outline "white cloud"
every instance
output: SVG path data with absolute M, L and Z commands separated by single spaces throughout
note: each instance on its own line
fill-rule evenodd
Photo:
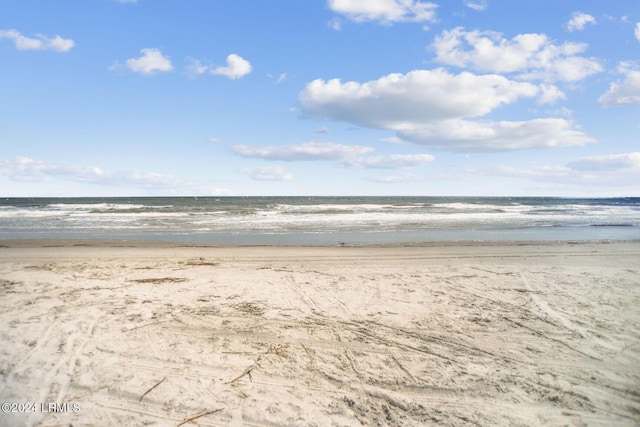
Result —
M 42 162 L 25 157 L 17 157 L 10 159 L 0 159 L 0 174 L 8 177 L 14 181 L 39 182 L 49 181 L 56 177 L 60 177 L 83 182 L 95 181 L 105 176 L 104 171 L 97 167 L 80 167 L 68 165 Z
M 504 38 L 500 33 L 488 31 L 467 31 L 459 27 L 449 31 L 444 31 L 436 37 L 432 47 L 436 53 L 436 62 L 459 67 L 470 67 L 481 72 L 519 73 L 517 77 L 527 80 L 562 81 L 574 82 L 601 71 L 602 67 L 598 60 L 576 56 L 587 49 L 587 44 L 575 43 L 553 44 L 545 34 L 520 34 L 509 40 Z
M 477 11 L 483 11 L 487 9 L 488 5 L 486 0 L 480 0 L 478 1 L 466 1 L 465 3 L 468 7 Z
M 231 148 L 233 152 L 243 157 L 259 158 L 267 160 L 296 161 L 324 161 L 341 160 L 368 153 L 374 151 L 373 147 L 344 145 L 335 143 L 328 143 L 308 142 L 303 144 L 276 146 L 261 146 L 256 147 L 244 145 L 236 145 Z
M 191 58 L 190 57 L 189 64 L 187 67 L 187 74 L 191 77 L 192 77 L 203 74 L 209 71 L 211 69 L 207 66 L 201 63 L 201 61 Z
M 381 156 L 383 155 L 354 158 L 347 160 L 342 164 L 347 167 L 373 169 L 399 169 L 416 167 L 435 160 L 434 156 L 426 154 L 391 154 L 393 155 Z
M 343 167 L 365 169 L 397 169 L 417 167 L 434 160 L 434 156 L 426 154 L 400 154 L 365 156 L 376 149 L 366 146 L 359 146 L 328 143 L 309 142 L 301 144 L 278 146 L 258 146 L 236 145 L 231 148 L 233 152 L 243 157 L 258 158 L 269 161 L 338 161 Z
M 229 190 L 217 188 L 213 188 L 208 184 L 186 180 L 173 175 L 146 171 L 132 170 L 121 170 L 113 172 L 108 172 L 97 166 L 79 166 L 57 163 L 45 162 L 25 157 L 17 157 L 9 159 L 0 158 L 0 176 L 5 176 L 11 181 L 23 183 L 44 183 L 55 182 L 64 183 L 73 182 L 112 188 L 120 193 L 125 189 L 139 192 L 165 194 L 230 194 Z
M 579 159 L 562 166 L 543 166 L 532 168 L 517 168 L 509 166 L 502 166 L 485 170 L 480 173 L 493 176 L 498 175 L 541 181 L 554 182 L 564 184 L 571 184 L 595 186 L 623 186 L 636 184 L 640 178 L 640 152 L 616 154 L 587 157 Z
M 634 34 L 637 40 L 640 41 L 640 22 L 638 22 L 635 27 Z
M 400 144 L 404 142 L 398 137 L 396 136 L 392 136 L 394 137 L 389 137 L 381 138 L 380 141 L 383 142 L 391 144 Z
M 537 99 L 538 104 L 553 104 L 560 99 L 566 99 L 566 95 L 556 86 L 552 85 L 540 84 L 541 95 Z
M 491 152 L 530 149 L 549 148 L 568 146 L 579 146 L 596 141 L 582 132 L 574 129 L 571 122 L 564 119 L 549 118 L 524 121 L 472 121 L 456 119 L 443 121 L 414 128 L 398 131 L 399 138 L 440 150 L 471 152 Z
M 602 95 L 598 100 L 599 104 L 604 107 L 633 104 L 640 104 L 640 70 L 627 69 L 624 65 L 621 68 L 621 73 L 625 76 L 623 81 L 612 83 L 611 84 L 607 92 Z
M 49 44 L 50 48 L 56 51 L 63 52 L 68 51 L 75 46 L 75 42 L 70 39 L 64 39 L 56 35 L 55 38 L 49 40 Z
M 117 186 L 132 185 L 139 186 L 145 188 L 164 188 L 168 189 L 176 187 L 188 185 L 183 180 L 175 176 L 152 172 L 136 171 L 117 171 L 101 182 L 100 183 L 104 185 L 119 185 Z
M 0 175 L 6 176 L 13 181 L 30 182 L 46 182 L 58 179 L 102 185 L 114 185 L 119 186 L 132 184 L 147 187 L 171 187 L 183 181 L 173 176 L 151 172 L 131 171 L 118 171 L 114 173 L 108 173 L 98 167 L 82 167 L 64 164 L 43 162 L 25 157 L 17 157 L 10 159 L 0 159 Z
M 535 180 L 548 181 L 568 181 L 571 173 L 571 168 L 564 166 L 543 166 L 535 168 L 524 168 L 508 166 L 497 166 L 499 167 L 490 168 L 484 171 L 475 171 L 483 174 L 493 176 L 498 175 Z
M 211 67 L 213 66 L 203 64 L 200 60 L 190 58 L 190 62 L 187 68 L 187 74 L 192 77 L 208 73 L 215 75 L 222 75 L 235 80 L 243 77 L 251 72 L 252 68 L 250 62 L 236 54 L 231 54 L 227 56 L 227 66 L 221 67 Z M 277 79 L 276 83 L 279 83 L 285 80 L 287 76 L 286 73 L 282 73 Z
M 138 58 L 131 58 L 126 60 L 124 67 L 134 72 L 150 75 L 157 71 L 165 72 L 172 71 L 174 67 L 173 67 L 169 58 L 164 56 L 160 50 L 153 48 L 141 49 L 142 56 Z M 117 63 L 110 67 L 110 70 L 116 70 L 122 68 L 123 66 Z
M 311 117 L 336 119 L 371 128 L 393 130 L 398 138 L 442 150 L 461 151 L 496 151 L 580 145 L 594 141 L 585 134 L 575 129 L 570 121 L 550 118 L 525 121 L 473 121 L 467 119 L 484 116 L 497 108 L 514 102 L 523 97 L 539 97 L 539 102 L 549 102 L 564 96 L 556 87 L 544 85 L 538 86 L 525 82 L 517 82 L 498 75 L 475 75 L 467 72 L 453 75 L 439 69 L 430 71 L 419 70 L 404 74 L 392 74 L 367 83 L 314 80 L 300 94 L 300 102 L 306 114 Z
M 247 168 L 241 168 L 240 173 L 250 176 L 252 180 L 261 181 L 287 181 L 293 179 L 293 175 L 280 166 L 265 166 L 267 167 Z
M 275 80 L 276 85 L 277 84 L 279 84 L 283 82 L 288 79 L 288 74 L 283 72 L 276 76 L 272 74 L 267 74 L 267 78 Z
M 222 75 L 227 77 L 231 79 L 238 79 L 250 73 L 252 69 L 250 62 L 236 54 L 231 54 L 227 56 L 227 66 L 223 67 L 218 67 L 212 70 L 211 73 L 217 75 Z
M 335 12 L 345 16 L 352 21 L 357 22 L 377 21 L 386 25 L 398 22 L 436 22 L 436 12 L 437 5 L 433 3 L 413 0 L 327 0 L 328 7 Z M 331 25 L 335 29 L 339 29 L 341 25 L 334 20 Z
M 571 169 L 583 171 L 605 171 L 618 172 L 633 171 L 640 174 L 640 152 L 631 152 L 629 153 L 614 154 L 608 155 L 584 157 L 568 164 Z
M 542 68 L 532 70 L 526 73 L 521 74 L 517 77 L 527 80 L 559 81 L 568 82 L 575 82 L 602 71 L 603 67 L 598 61 L 593 59 L 575 56 L 557 59 Z
M 328 27 L 336 31 L 340 31 L 342 28 L 342 22 L 340 19 L 336 18 L 335 18 L 328 22 Z
M 564 106 L 552 110 L 548 110 L 547 113 L 550 116 L 558 116 L 562 117 L 571 118 L 573 117 L 573 110 L 570 109 Z
M 476 75 L 465 72 L 454 76 L 441 69 L 435 70 L 418 70 L 405 74 L 391 74 L 374 81 L 360 83 L 352 81 L 344 83 L 337 79 L 326 81 L 320 79 L 310 82 L 300 94 L 299 99 L 306 114 L 312 117 L 321 117 L 341 120 L 368 127 L 400 130 L 420 124 L 460 117 L 475 117 L 485 115 L 500 106 L 512 103 L 521 97 L 533 97 L 539 94 L 539 87 L 525 82 L 516 82 L 499 75 Z
M 428 177 L 424 175 L 406 174 L 401 174 L 399 175 L 390 175 L 379 177 L 367 178 L 366 181 L 374 182 L 379 183 L 393 184 L 400 183 L 411 183 L 427 181 Z
M 50 38 L 39 34 L 34 38 L 30 38 L 23 35 L 17 31 L 12 29 L 10 30 L 0 30 L 0 39 L 9 39 L 13 41 L 17 50 L 51 50 L 60 52 L 64 52 L 68 51 L 75 46 L 75 42 L 71 39 L 65 39 L 57 35 L 53 38 Z
M 567 24 L 568 31 L 580 31 L 584 30 L 585 26 L 588 24 L 596 24 L 596 19 L 591 15 L 580 12 L 574 12 L 571 19 Z

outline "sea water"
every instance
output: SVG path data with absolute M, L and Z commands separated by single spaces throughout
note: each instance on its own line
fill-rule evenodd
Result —
M 590 199 L 534 197 L 204 197 L 137 197 L 133 198 L 12 198 L 0 199 L 0 238 L 95 238 L 145 240 L 160 240 L 204 244 L 275 245 L 332 245 L 405 244 L 440 241 L 640 240 L 640 198 L 612 198 Z

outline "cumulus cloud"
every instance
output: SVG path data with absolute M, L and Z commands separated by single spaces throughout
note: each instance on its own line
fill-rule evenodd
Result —
M 455 76 L 441 69 L 435 70 L 418 70 L 405 74 L 391 74 L 374 81 L 360 83 L 352 81 L 344 83 L 337 79 L 326 81 L 320 79 L 310 82 L 300 94 L 299 99 L 306 114 L 312 117 L 320 117 L 346 121 L 368 127 L 398 130 L 417 123 L 425 123 L 459 117 L 475 117 L 485 115 L 500 106 L 512 103 L 521 97 L 535 97 L 539 92 L 539 88 L 531 83 L 513 81 L 498 75 L 476 75 L 465 72 Z
M 335 12 L 342 15 L 355 22 L 376 21 L 386 25 L 398 22 L 436 22 L 436 10 L 438 6 L 433 3 L 414 0 L 328 0 L 328 7 Z M 339 25 L 334 21 L 332 25 L 335 29 L 339 29 Z
M 640 104 L 640 70 L 628 69 L 624 66 L 621 67 L 621 73 L 625 76 L 622 81 L 611 83 L 609 89 L 598 99 L 598 103 L 604 107 L 608 107 L 621 105 Z
M 26 37 L 16 30 L 11 29 L 9 30 L 0 30 L 0 39 L 7 39 L 12 40 L 16 49 L 21 50 L 50 50 L 60 52 L 64 52 L 68 51 L 75 46 L 75 42 L 71 39 L 65 39 L 57 35 L 55 37 L 51 38 L 39 34 L 35 36 L 35 38 Z
M 501 33 L 486 31 L 465 31 L 461 26 L 451 30 L 446 30 L 436 37 L 431 47 L 435 50 L 437 62 L 458 67 L 469 67 L 477 71 L 503 73 L 517 73 L 517 77 L 527 80 L 537 80 L 575 82 L 603 70 L 603 66 L 596 60 L 577 55 L 587 50 L 587 45 L 580 43 L 565 43 L 558 45 L 551 42 L 546 35 L 533 33 L 529 34 L 520 34 L 511 39 L 505 39 Z
M 187 68 L 187 74 L 192 77 L 204 74 L 222 75 L 234 80 L 241 78 L 250 73 L 252 69 L 251 63 L 235 53 L 227 56 L 227 65 L 223 67 L 215 67 L 203 64 L 200 60 L 194 59 L 190 59 L 190 62 Z M 286 79 L 286 73 L 282 73 L 277 80 L 278 84 Z
M 540 104 L 552 104 L 556 103 L 559 99 L 566 99 L 566 95 L 556 86 L 552 85 L 541 84 L 540 87 L 541 94 L 538 96 L 537 103 Z
M 227 65 L 223 67 L 218 67 L 211 70 L 212 74 L 225 76 L 231 79 L 238 79 L 250 73 L 252 69 L 251 63 L 240 56 L 236 54 L 231 54 L 227 56 Z
M 571 32 L 576 31 L 580 31 L 584 30 L 585 26 L 588 24 L 596 24 L 596 19 L 592 16 L 588 14 L 580 12 L 574 12 L 571 19 L 567 24 L 567 30 Z
M 118 63 L 111 66 L 109 70 L 116 70 L 124 67 L 134 72 L 142 74 L 149 75 L 159 71 L 164 72 L 172 71 L 174 68 L 169 58 L 163 55 L 159 49 L 151 48 L 141 49 L 142 56 L 137 58 L 131 58 L 126 60 L 124 66 Z
M 293 179 L 293 175 L 280 166 L 264 166 L 266 167 L 248 168 L 244 168 L 240 169 L 240 173 L 247 175 L 252 179 L 258 181 L 287 181 Z
M 540 119 L 525 121 L 476 121 L 468 119 L 484 116 L 501 106 L 510 104 L 521 98 L 539 97 L 539 102 L 545 102 L 563 97 L 562 93 L 555 87 L 514 81 L 496 74 L 476 75 L 466 72 L 456 75 L 439 69 L 413 71 L 405 75 L 393 74 L 366 83 L 316 80 L 308 84 L 299 97 L 300 103 L 307 116 L 340 120 L 371 128 L 393 130 L 400 139 L 424 145 L 441 150 L 464 151 L 495 151 L 579 145 L 594 141 L 588 136 L 573 128 L 572 122 L 562 119 Z
M 341 160 L 355 156 L 365 154 L 374 151 L 373 147 L 345 145 L 334 143 L 329 143 L 307 142 L 308 143 L 290 145 L 276 146 L 258 146 L 236 145 L 231 148 L 233 152 L 243 157 L 258 158 L 266 160 L 297 161 L 315 161 L 322 160 L 326 161 Z
M 596 60 L 577 56 L 570 56 L 563 58 L 558 58 L 542 68 L 534 69 L 528 72 L 519 75 L 518 77 L 527 80 L 534 80 L 572 82 L 576 82 L 597 73 L 601 72 L 603 69 L 602 65 Z
M 638 22 L 635 27 L 634 34 L 637 40 L 640 41 L 640 22 Z

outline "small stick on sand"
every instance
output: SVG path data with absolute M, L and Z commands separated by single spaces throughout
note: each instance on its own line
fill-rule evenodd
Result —
M 314 360 L 313 354 L 311 352 L 305 345 L 301 343 L 301 345 L 307 354 L 310 360 L 310 362 L 313 362 Z
M 175 427 L 179 427 L 187 423 L 192 422 L 197 419 L 202 417 L 208 415 L 218 412 L 222 410 L 222 408 L 210 411 L 201 413 L 189 418 L 184 420 Z
M 145 324 L 130 328 L 124 328 L 123 327 L 122 332 L 129 332 L 138 329 L 143 328 L 157 324 L 162 323 L 168 322 L 170 320 L 160 320 L 156 321 Z
M 163 377 L 162 379 L 150 388 L 140 397 L 139 402 L 141 402 L 144 397 L 154 389 L 160 385 L 166 378 L 167 377 Z
M 242 378 L 246 375 L 248 375 L 250 380 L 252 381 L 251 372 L 256 366 L 257 365 L 251 365 L 243 371 L 244 372 L 237 377 L 226 383 L 227 384 L 231 384 L 237 381 Z

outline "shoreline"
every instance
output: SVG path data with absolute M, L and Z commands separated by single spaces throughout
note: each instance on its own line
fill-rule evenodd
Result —
M 639 420 L 640 354 L 640 242 L 449 242 L 412 246 L 211 246 L 104 240 L 38 240 L 0 240 L 0 337 L 6 345 L 0 348 L 0 402 L 35 403 L 36 412 L 0 414 L 1 425 L 140 425 L 175 426 L 196 416 L 200 426 L 251 425 L 489 425 L 503 427 L 518 425 L 592 425 L 635 426 Z M 51 401 L 61 410 L 43 411 Z

